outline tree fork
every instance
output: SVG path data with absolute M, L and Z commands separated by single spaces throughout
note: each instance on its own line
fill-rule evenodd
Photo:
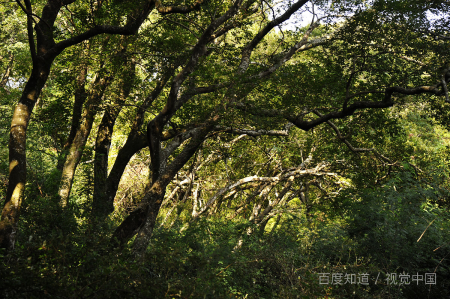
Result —
M 212 129 L 217 118 L 216 116 L 214 120 L 202 127 L 196 129 L 192 136 L 190 141 L 185 147 L 165 169 L 161 174 L 156 181 L 151 183 L 141 203 L 116 229 L 112 237 L 112 245 L 115 247 L 122 246 L 137 234 L 134 246 L 134 250 L 138 256 L 143 254 L 150 240 L 156 222 L 156 218 L 161 207 L 167 186 L 172 180 L 178 172 L 189 160 L 195 153 L 198 148 L 205 139 L 207 135 Z

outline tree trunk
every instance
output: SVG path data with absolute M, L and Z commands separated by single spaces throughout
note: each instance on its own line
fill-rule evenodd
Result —
M 54 25 L 62 6 L 72 4 L 75 0 L 48 0 L 44 6 L 40 17 L 33 13 L 31 1 L 24 1 L 25 7 L 18 1 L 22 9 L 27 13 L 27 27 L 28 43 L 33 64 L 32 72 L 14 112 L 11 126 L 9 148 L 9 160 L 10 164 L 9 175 L 9 183 L 5 202 L 0 221 L 0 247 L 10 249 L 14 247 L 17 224 L 21 205 L 24 198 L 24 191 L 26 180 L 26 134 L 31 114 L 41 91 L 47 80 L 53 60 L 65 49 L 101 34 L 106 33 L 111 34 L 130 35 L 136 33 L 151 11 L 155 6 L 154 2 L 145 3 L 138 9 L 133 11 L 127 15 L 128 22 L 123 26 L 100 25 L 82 33 L 59 42 L 55 42 L 53 35 Z M 184 14 L 199 6 L 185 7 Z M 63 190 L 64 197 L 68 197 L 71 188 Z M 38 20 L 36 26 L 38 30 L 34 31 L 33 26 L 36 22 L 34 15 Z M 71 185 L 71 181 L 65 180 L 63 186 Z M 159 7 L 160 11 L 165 7 Z
M 105 90 L 111 81 L 110 77 L 102 78 L 99 76 L 94 82 L 93 90 L 90 91 L 82 117 L 80 124 L 67 154 L 62 171 L 59 192 L 61 206 L 64 207 L 67 205 L 71 190 L 76 169 L 81 159 L 82 154 L 91 130 L 95 116 L 97 112 L 97 107 L 101 100 Z
M 106 185 L 108 170 L 108 161 L 109 151 L 114 125 L 117 117 L 120 112 L 121 108 L 120 106 L 111 106 L 105 113 L 99 126 L 97 136 L 95 148 L 94 167 L 94 184 L 93 209 L 93 215 L 107 215 L 114 211 L 113 202 L 106 201 Z
M 167 186 L 172 180 L 180 169 L 185 165 L 194 154 L 209 132 L 213 127 L 213 121 L 207 125 L 198 129 L 194 132 L 190 141 L 184 148 L 164 170 L 160 175 L 157 180 L 152 183 L 138 208 L 129 215 L 119 226 L 114 233 L 112 238 L 114 247 L 123 245 L 135 235 L 138 234 L 135 241 L 134 250 L 138 256 L 144 253 L 150 240 L 156 221 L 157 216 L 161 207 Z
M 145 135 L 139 132 L 133 132 L 133 134 L 129 136 L 125 144 L 119 151 L 113 166 L 109 174 L 105 184 L 106 186 L 104 202 L 105 206 L 110 208 L 102 211 L 106 213 L 107 211 L 112 212 L 111 207 L 113 207 L 114 201 L 119 185 L 122 175 L 128 163 L 134 154 L 144 148 L 148 145 Z
M 72 119 L 71 128 L 67 140 L 63 146 L 63 149 L 59 159 L 58 160 L 57 169 L 62 172 L 66 158 L 68 152 L 72 144 L 78 130 L 82 116 L 83 110 L 83 106 L 88 96 L 85 89 L 86 82 L 87 76 L 87 65 L 83 65 L 81 68 L 76 80 L 77 86 L 74 93 L 74 105 L 72 111 Z
M 175 66 L 169 68 L 158 81 L 154 89 L 149 96 L 145 99 L 143 103 L 136 113 L 131 130 L 128 136 L 125 144 L 119 151 L 113 166 L 106 180 L 105 194 L 104 203 L 107 208 L 103 212 L 113 211 L 110 208 L 113 207 L 114 201 L 122 175 L 128 163 L 134 154 L 148 145 L 147 137 L 143 134 L 140 131 L 144 122 L 144 115 L 147 109 L 159 95 L 168 81 L 168 79 L 172 76 Z
M 109 149 L 111 145 L 111 140 L 115 123 L 123 104 L 130 93 L 134 76 L 135 72 L 135 62 L 128 62 L 127 69 L 119 81 L 120 93 L 116 103 L 110 106 L 105 112 L 98 130 L 95 148 L 94 167 L 94 185 L 93 208 L 93 215 L 104 217 L 115 210 L 113 204 L 114 198 L 111 201 L 107 196 L 108 160 L 109 154 Z M 128 163 L 129 159 L 126 160 Z
M 18 220 L 22 203 L 24 199 L 24 193 L 26 181 L 26 134 L 32 112 L 41 91 L 48 77 L 52 61 L 40 62 L 33 69 L 30 77 L 26 85 L 19 101 L 15 108 L 11 124 L 9 144 L 9 182 L 6 197 L 5 204 L 2 211 L 0 223 L 0 248 L 5 248 L 11 251 L 14 247 Z

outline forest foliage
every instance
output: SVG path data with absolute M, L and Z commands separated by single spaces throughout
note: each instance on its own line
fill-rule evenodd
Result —
M 0 297 L 5 298 L 216 298 L 446 298 L 450 289 L 449 241 L 450 141 L 449 121 L 450 37 L 450 1 L 380 1 L 253 1 L 129 1 L 19 0 L 0 3 L 0 195 L 2 211 L 0 223 Z M 338 274 L 368 277 L 367 283 L 321 283 L 325 274 L 338 278 Z M 432 273 L 437 281 L 399 283 L 401 275 L 410 277 Z

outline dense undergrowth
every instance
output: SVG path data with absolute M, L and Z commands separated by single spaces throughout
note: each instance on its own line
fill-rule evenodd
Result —
M 2 259 L 0 288 L 2 298 L 262 298 L 444 298 L 449 295 L 450 270 L 447 258 L 449 248 L 446 239 L 449 228 L 448 214 L 438 200 L 448 196 L 430 185 L 417 182 L 412 173 L 404 172 L 383 186 L 360 192 L 348 191 L 333 203 L 321 206 L 307 217 L 302 212 L 285 214 L 282 226 L 267 225 L 265 233 L 247 233 L 253 229 L 249 223 L 235 222 L 216 216 L 200 220 L 186 227 L 186 218 L 180 217 L 170 229 L 162 228 L 156 231 L 145 258 L 137 261 L 130 248 L 110 250 L 108 227 L 100 228 L 83 220 L 83 212 L 74 215 L 75 209 L 59 210 L 47 200 L 25 210 L 19 240 L 14 251 Z M 436 284 L 427 284 L 423 281 L 412 281 L 413 275 L 423 275 L 435 272 Z M 401 274 L 409 276 L 409 284 L 399 284 Z M 336 284 L 330 279 L 339 277 L 342 273 L 342 284 Z M 397 284 L 386 279 L 397 273 Z M 345 283 L 345 273 L 357 280 Z M 367 285 L 361 284 L 361 275 L 367 275 Z M 319 279 L 329 275 L 329 282 Z M 333 214 L 332 209 L 341 211 Z

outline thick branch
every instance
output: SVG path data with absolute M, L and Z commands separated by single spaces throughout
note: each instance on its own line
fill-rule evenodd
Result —
M 437 85 L 431 86 L 422 86 L 408 89 L 400 87 L 390 87 L 385 89 L 384 93 L 384 97 L 382 101 L 358 101 L 339 111 L 335 111 L 325 114 L 318 118 L 309 121 L 303 120 L 304 114 L 302 114 L 295 116 L 286 111 L 271 109 L 263 109 L 250 104 L 238 103 L 233 103 L 232 106 L 246 112 L 255 115 L 266 117 L 281 117 L 286 119 L 291 122 L 300 129 L 307 131 L 321 124 L 330 120 L 344 118 L 353 114 L 357 110 L 372 108 L 379 109 L 391 107 L 395 104 L 391 96 L 395 93 L 406 95 L 416 95 L 426 93 L 432 94 L 438 96 L 444 95 L 444 91 L 440 89 L 443 83 L 438 83 Z M 379 91 L 372 92 L 362 92 L 357 94 L 370 93 L 383 93 Z
M 51 54 L 56 55 L 58 54 L 66 48 L 101 34 L 109 34 L 130 35 L 135 34 L 148 16 L 153 8 L 156 8 L 162 14 L 183 13 L 187 13 L 194 10 L 199 10 L 203 0 L 197 0 L 193 5 L 187 6 L 175 6 L 163 7 L 160 0 L 155 1 L 149 1 L 141 7 L 137 8 L 134 15 L 128 16 L 128 21 L 126 25 L 122 26 L 102 25 L 98 25 L 78 35 L 60 42 L 55 45 L 51 51 Z M 71 2 L 70 0 L 65 2 Z
M 21 5 L 20 0 L 15 1 L 17 2 L 22 9 L 26 13 L 27 17 L 27 27 L 28 41 L 31 55 L 33 63 L 34 65 L 37 61 L 37 56 L 34 39 L 33 30 L 32 8 L 29 0 L 24 0 L 26 8 L 24 8 L 22 4 Z
M 254 130 L 242 129 L 230 127 L 217 126 L 213 129 L 216 131 L 221 131 L 227 133 L 243 135 L 254 136 L 253 137 L 266 135 L 267 136 L 288 136 L 288 130 L 266 130 L 262 129 Z
M 290 18 L 292 14 L 293 14 L 304 5 L 309 1 L 307 0 L 300 0 L 295 3 L 279 17 L 272 20 L 261 30 L 258 33 L 253 39 L 253 40 L 246 45 L 242 52 L 241 61 L 239 68 L 240 73 L 244 72 L 248 68 L 250 61 L 250 57 L 253 50 L 268 33 L 276 26 L 282 23 Z
M 161 140 L 162 128 L 182 105 L 194 95 L 191 93 L 185 96 L 182 100 L 177 102 L 180 88 L 186 79 L 196 68 L 201 57 L 207 54 L 207 50 L 206 46 L 209 42 L 214 31 L 221 25 L 238 13 L 242 0 L 236 0 L 232 6 L 220 17 L 212 22 L 204 32 L 192 50 L 192 54 L 185 66 L 173 79 L 168 97 L 167 98 L 166 105 L 154 119 L 147 124 L 147 131 L 148 141 L 150 150 L 151 160 L 152 181 L 156 182 L 160 175 L 161 161 L 161 157 L 160 153 L 161 149 Z M 209 92 L 210 92 L 208 88 L 203 92 Z M 200 90 L 199 93 L 204 91 Z

